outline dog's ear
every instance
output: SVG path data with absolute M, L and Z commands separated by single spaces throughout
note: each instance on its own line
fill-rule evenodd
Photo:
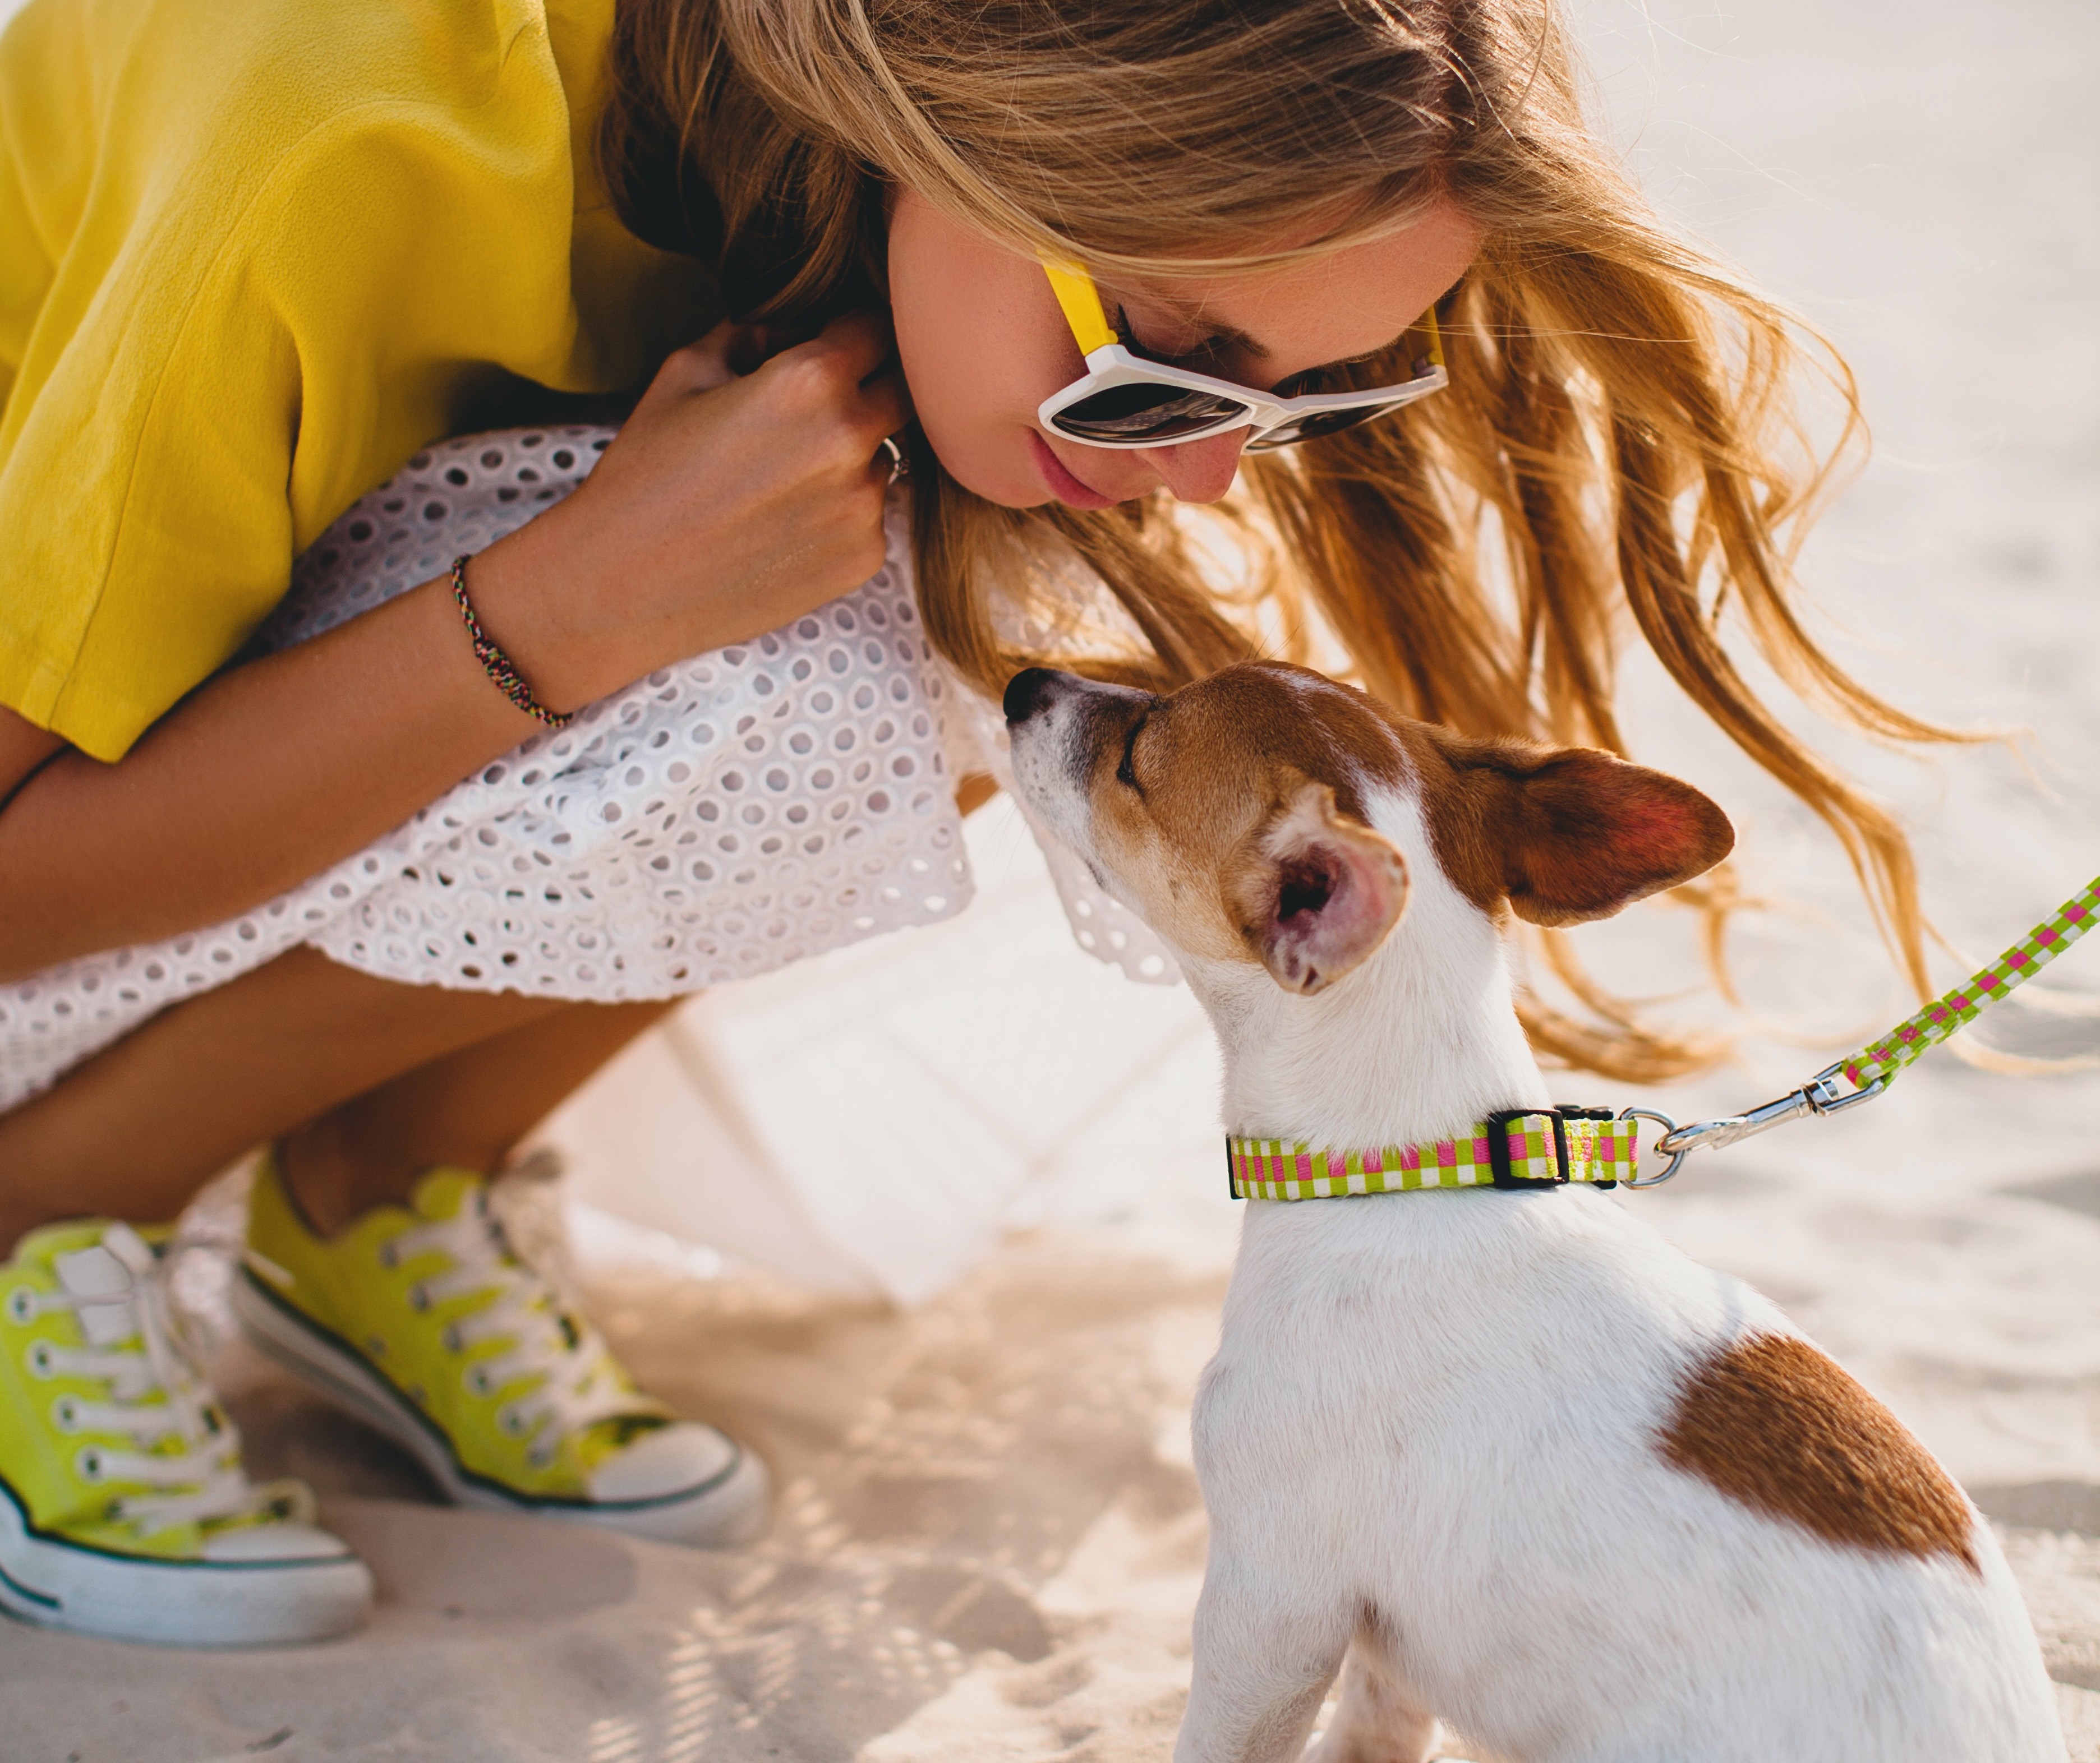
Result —
M 1279 985 L 1294 993 L 1311 996 L 1348 973 L 1377 950 L 1405 907 L 1409 884 L 1405 863 L 1397 849 L 1370 827 L 1339 812 L 1332 788 L 1296 774 L 1277 813 L 1251 835 L 1228 871 L 1226 903 L 1251 947 Z
M 1670 776 L 1590 749 L 1538 747 L 1515 743 L 1454 742 L 1444 743 L 1471 811 L 1459 835 L 1471 847 L 1470 868 L 1492 875 L 1517 916 L 1546 927 L 1566 925 L 1609 916 L 1637 899 L 1691 879 L 1719 862 L 1733 848 L 1734 830 L 1723 812 L 1700 791 Z

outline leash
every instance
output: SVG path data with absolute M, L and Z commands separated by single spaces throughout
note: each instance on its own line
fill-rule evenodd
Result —
M 1656 1110 L 1624 1108 L 1618 1117 L 1648 1119 L 1665 1129 L 1656 1148 L 1671 1160 L 1659 1175 L 1624 1183 L 1628 1188 L 1650 1188 L 1671 1179 L 1693 1150 L 1723 1148 L 1794 1119 L 1838 1113 L 1885 1094 L 1901 1071 L 1932 1047 L 1945 1040 L 2033 976 L 2086 933 L 2100 917 L 2100 877 L 2095 879 L 1993 962 L 1866 1047 L 1824 1069 L 1793 1091 L 1743 1113 L 1683 1126 Z

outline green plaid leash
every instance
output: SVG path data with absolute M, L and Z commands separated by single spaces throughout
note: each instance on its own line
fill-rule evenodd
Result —
M 1928 1048 L 1948 1038 L 2046 966 L 2085 934 L 2100 915 L 2100 878 L 2097 878 L 2054 915 L 1983 969 L 1840 1064 L 1847 1079 L 1863 1090 L 1878 1078 L 1885 1084 Z
M 1657 1176 L 1627 1185 L 1646 1187 L 1670 1179 L 1692 1150 L 1725 1147 L 1795 1118 L 1832 1114 L 1884 1094 L 1901 1071 L 1930 1047 L 1946 1040 L 2039 972 L 2086 933 L 2100 917 L 2100 877 L 2095 879 L 1988 965 L 1864 1048 L 1826 1068 L 1789 1094 L 1740 1115 L 1677 1127 L 1657 1113 L 1646 1115 L 1668 1127 L 1657 1148 L 1672 1160 Z M 1849 1092 L 1841 1090 L 1840 1078 L 1854 1086 Z
M 1522 1189 L 1586 1182 L 1600 1187 L 1647 1188 L 1671 1179 L 1692 1150 L 1723 1148 L 1796 1118 L 1834 1113 L 1883 1094 L 1904 1069 L 2039 972 L 2100 921 L 2100 876 L 1989 964 L 1861 1050 L 1832 1064 L 1788 1095 L 1741 1114 L 1681 1126 L 1652 1109 L 1564 1108 L 1501 1111 L 1441 1140 L 1361 1149 L 1328 1150 L 1295 1142 L 1227 1137 L 1229 1175 L 1234 1199 L 1296 1200 L 1479 1185 Z M 1665 1129 L 1656 1148 L 1671 1159 L 1661 1174 L 1639 1179 L 1638 1120 L 1651 1120 Z

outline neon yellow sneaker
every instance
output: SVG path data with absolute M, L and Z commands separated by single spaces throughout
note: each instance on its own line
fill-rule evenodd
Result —
M 767 1475 L 761 1461 L 713 1427 L 679 1420 L 638 1391 L 593 1329 L 564 1304 L 545 1278 L 513 1254 L 488 1211 L 484 1178 L 464 1170 L 438 1167 L 421 1178 L 409 1206 L 377 1207 L 327 1241 L 314 1234 L 287 1195 L 274 1157 L 264 1157 L 250 1196 L 247 1265 L 234 1285 L 234 1309 L 255 1345 L 339 1406 L 384 1432 L 414 1455 L 453 1501 L 477 1508 L 576 1519 L 660 1540 L 720 1547 L 752 1540 L 767 1521 Z
M 0 1609 L 35 1622 L 116 1638 L 177 1645 L 236 1646 L 313 1641 L 343 1633 L 361 1621 L 373 1598 L 371 1576 L 343 1543 L 313 1525 L 311 1495 L 296 1481 L 250 1485 L 241 1469 L 239 1436 L 194 1363 L 171 1316 L 159 1254 L 126 1224 L 91 1219 L 46 1227 L 24 1237 L 0 1273 Z

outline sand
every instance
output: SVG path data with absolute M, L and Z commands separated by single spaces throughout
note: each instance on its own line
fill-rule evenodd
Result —
M 204 1763 L 206 1759 L 942 1763 L 950 1759 L 1118 1763 L 1166 1756 L 1180 1712 L 1204 1529 L 1187 1454 L 1186 1404 L 1211 1339 L 1236 1221 L 1218 1169 L 1209 1042 L 1185 994 L 1132 987 L 1075 951 L 1012 816 L 993 811 L 971 828 L 982 896 L 966 918 L 709 997 L 633 1053 L 553 1125 L 574 1163 L 568 1218 L 593 1311 L 646 1381 L 684 1410 L 739 1429 L 775 1465 L 783 1494 L 774 1535 L 753 1550 L 712 1556 L 439 1508 L 405 1460 L 230 1346 L 219 1368 L 259 1473 L 302 1473 L 377 1571 L 382 1602 L 366 1633 L 331 1647 L 232 1656 L 157 1652 L 0 1626 L 0 1760 L 24 1763 Z M 1771 0 L 1648 19 L 1617 0 L 1577 9 L 1613 121 L 1657 199 L 1824 327 L 1855 361 L 1881 449 L 1803 560 L 1823 624 L 1849 659 L 1914 709 L 2032 729 L 2033 773 L 2001 751 L 1961 751 L 1930 769 L 1830 738 L 1918 827 L 1930 903 L 1953 945 L 1987 955 L 2100 868 L 2100 112 L 2090 104 L 2100 15 L 2077 0 L 2015 0 L 1979 15 L 1951 0 Z M 1637 1205 L 1689 1251 L 1766 1289 L 1917 1430 L 1996 1522 L 2023 1580 L 2080 1759 L 2100 1759 L 2100 1077 L 2013 1079 L 1933 1055 L 1871 1108 L 1723 1153 Z M 1684 1118 L 1772 1096 L 1904 1010 L 1829 842 L 1636 667 L 1635 734 L 1641 751 L 1701 782 L 1739 822 L 1748 880 L 1778 906 L 1743 928 L 1738 959 L 1758 1019 L 1733 1066 L 1646 1099 Z M 1645 911 L 1588 940 L 1599 972 L 1661 992 L 1694 979 L 1683 916 Z M 2023 1013 L 1999 1038 L 2032 1049 L 2090 1045 L 2090 1024 Z M 2073 994 L 2100 992 L 2100 950 L 2084 949 L 2058 970 Z M 1568 1100 L 1635 1100 L 1622 1086 L 1568 1079 Z

